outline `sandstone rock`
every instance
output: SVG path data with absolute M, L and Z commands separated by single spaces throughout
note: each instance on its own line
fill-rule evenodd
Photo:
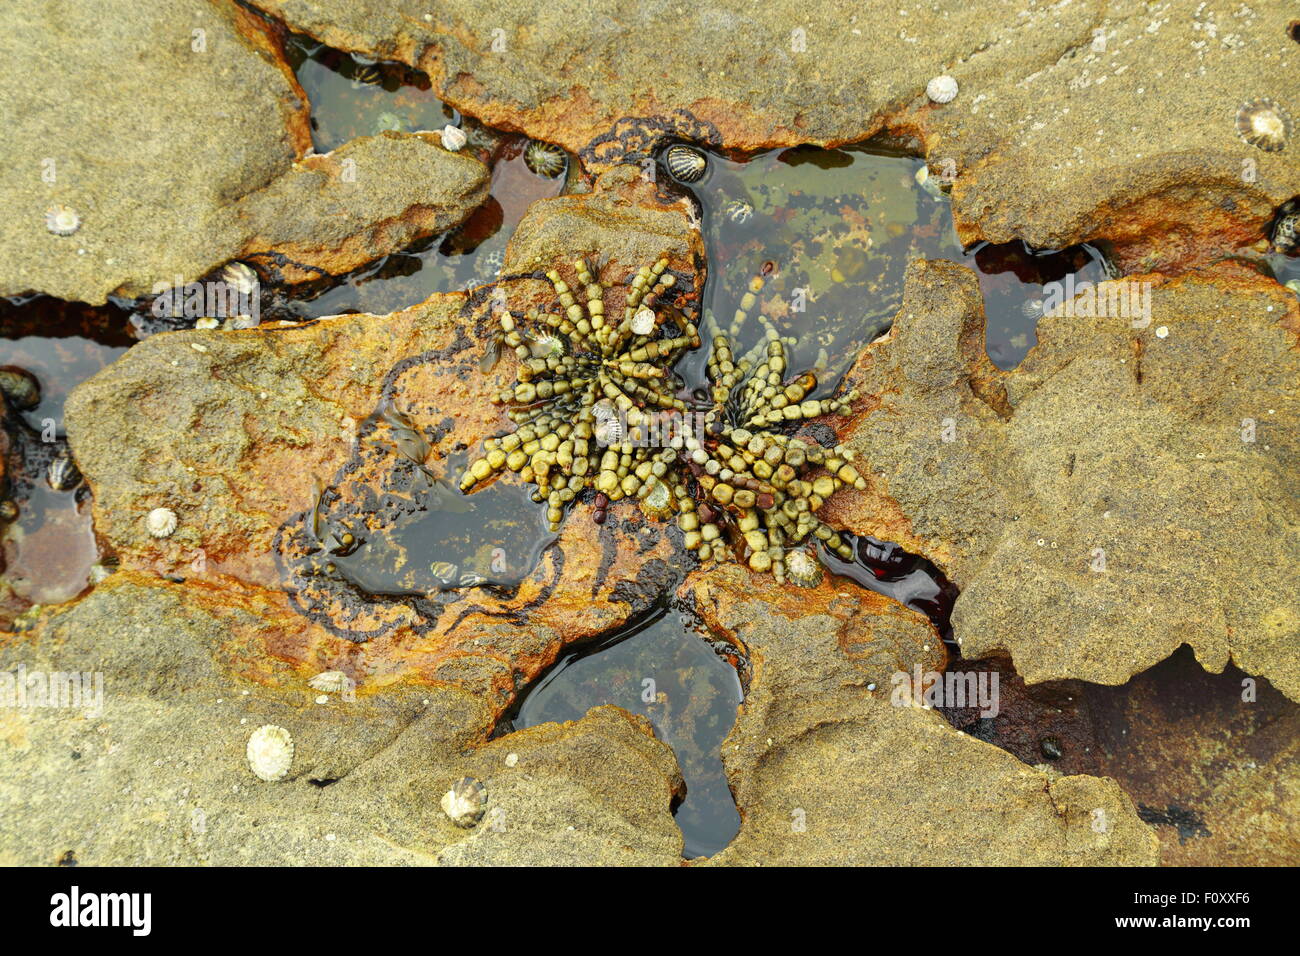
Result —
M 832 500 L 826 511 L 848 527 L 898 541 L 934 559 L 961 589 L 952 624 L 968 658 L 1006 648 L 1027 682 L 1072 678 L 1119 684 L 1188 643 L 1206 668 L 1218 672 L 1231 659 L 1248 673 L 1265 676 L 1292 699 L 1300 699 L 1300 672 L 1294 652 L 1300 597 L 1291 569 L 1300 558 L 1296 396 L 1284 385 L 1300 377 L 1296 346 L 1300 317 L 1295 298 L 1263 279 L 1249 282 L 1158 281 L 1151 295 L 1151 324 L 1137 329 L 1128 317 L 1048 316 L 1039 323 L 1039 344 L 1013 373 L 995 372 L 984 353 L 982 312 L 973 274 L 952 264 L 917 262 L 910 271 L 903 305 L 891 336 L 866 350 L 846 379 L 871 397 L 842 437 L 870 466 L 868 495 Z
M 345 271 L 461 221 L 486 194 L 486 167 L 415 137 L 364 140 L 324 157 L 310 156 L 309 108 L 271 32 L 261 18 L 232 4 L 169 0 L 148 6 L 117 0 L 97 5 L 40 5 L 6 15 L 0 41 L 4 70 L 2 112 L 11 162 L 5 166 L 0 239 L 9 253 L 0 269 L 0 295 L 35 291 L 100 305 L 113 293 L 135 296 L 152 292 L 156 284 L 195 279 L 231 258 L 260 253 L 284 268 L 277 277 L 285 282 Z M 59 203 L 80 215 L 81 227 L 71 236 L 55 236 L 46 229 L 46 210 Z M 354 160 L 354 182 L 339 176 L 345 159 Z
M 223 661 L 235 610 L 211 611 L 191 600 L 194 589 L 132 580 L 128 572 L 48 618 L 38 636 L 13 638 L 0 646 L 0 671 L 34 677 L 33 689 L 54 671 L 102 676 L 102 710 L 87 696 L 75 707 L 5 707 L 0 726 L 0 808 L 24 822 L 7 833 L 0 856 L 7 865 L 51 865 L 69 852 L 88 865 L 260 865 L 433 864 L 440 859 L 492 860 L 507 852 L 515 862 L 546 849 L 548 863 L 566 857 L 586 863 L 674 863 L 680 855 L 681 838 L 670 818 L 669 801 L 680 780 L 671 752 L 621 711 L 598 711 L 581 721 L 509 737 L 518 764 L 508 769 L 500 743 L 470 752 L 491 730 L 493 715 L 484 698 L 449 686 L 396 686 L 375 694 L 364 681 L 353 699 L 333 694 L 324 705 L 305 682 L 276 689 L 232 678 Z M 266 722 L 286 727 L 295 739 L 295 763 L 286 781 L 262 783 L 249 771 L 244 750 L 250 732 Z M 492 806 L 503 809 L 468 832 L 452 826 L 437 804 L 448 783 L 468 772 L 485 781 Z
M 275 661 L 291 661 L 299 674 L 337 668 L 377 683 L 452 681 L 490 696 L 496 713 L 568 643 L 602 632 L 649 606 L 676 577 L 684 554 L 675 525 L 643 519 L 632 506 L 614 507 L 606 525 L 595 524 L 589 503 L 575 502 L 558 538 L 537 537 L 541 558 L 523 571 L 517 589 L 363 594 L 339 579 L 321 577 L 308 550 L 319 486 L 361 537 L 387 538 L 386 516 L 416 477 L 380 407 L 392 403 L 430 443 L 429 471 L 452 485 L 447 513 L 501 495 L 517 494 L 516 514 L 501 515 L 526 539 L 539 514 L 514 475 L 465 499 L 454 489 L 468 456 L 479 452 L 483 438 L 505 431 L 509 421 L 489 399 L 514 378 L 515 356 L 509 353 L 486 375 L 479 364 L 491 345 L 496 287 L 516 312 L 554 296 L 546 280 L 531 277 L 541 261 L 564 268 L 587 249 L 565 223 L 617 217 L 597 233 L 610 260 L 607 279 L 622 278 L 650 257 L 668 253 L 675 268 L 689 274 L 700 252 L 699 234 L 688 230 L 684 205 L 662 206 L 646 193 L 624 191 L 612 199 L 603 187 L 583 197 L 540 202 L 521 229 L 538 259 L 497 286 L 434 296 L 421 305 L 389 316 L 349 315 L 292 327 L 275 324 L 238 332 L 179 332 L 150 337 L 72 393 L 66 410 L 70 441 L 95 497 L 96 529 L 127 571 L 185 579 L 195 601 L 230 620 L 230 668 L 251 679 L 278 681 Z M 148 535 L 144 516 L 160 506 L 176 512 L 179 527 L 165 539 Z M 504 545 L 503 561 L 522 562 L 528 548 Z M 469 524 L 485 546 L 497 543 L 486 530 Z M 392 546 L 398 565 L 416 566 Z
M 807 604 L 787 591 L 750 598 L 741 569 L 726 568 L 694 581 L 692 594 L 711 627 L 743 645 L 753 659 L 754 678 L 735 725 L 723 745 L 723 760 L 744 822 L 734 842 L 709 862 L 721 865 L 1054 865 L 1153 864 L 1158 843 L 1115 781 L 1085 775 L 1053 780 L 998 749 L 957 732 L 934 711 L 892 704 L 895 673 L 932 669 L 944 656 L 934 631 L 923 619 L 872 593 L 852 595 L 860 611 L 850 630 L 872 652 L 851 657 L 845 652 L 835 609 Z
M 1287 32 L 1291 15 L 1280 9 L 1211 10 L 1197 0 L 1179 0 L 1155 11 L 1142 1 L 902 5 L 879 0 L 845 12 L 833 6 L 766 6 L 761 14 L 714 2 L 672 8 L 628 0 L 603 5 L 551 4 L 536 10 L 506 3 L 455 0 L 430 11 L 332 0 L 261 0 L 257 6 L 333 46 L 404 61 L 427 71 L 444 98 L 471 116 L 565 146 L 594 168 L 640 158 L 674 137 L 738 151 L 800 144 L 841 145 L 881 133 L 916 141 L 933 165 L 953 164 L 954 210 L 963 241 L 1025 239 L 1037 247 L 1063 247 L 1084 239 L 1112 238 L 1123 261 L 1138 269 L 1177 268 L 1257 240 L 1275 207 L 1300 191 L 1300 169 L 1289 152 L 1266 153 L 1237 139 L 1233 116 L 1246 101 L 1268 94 L 1295 113 L 1300 106 L 1300 52 Z M 927 81 L 944 72 L 958 79 L 961 92 L 953 102 L 936 106 L 924 95 Z

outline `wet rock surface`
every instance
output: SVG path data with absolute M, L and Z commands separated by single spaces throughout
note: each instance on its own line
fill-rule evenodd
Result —
M 808 600 L 785 592 L 753 599 L 739 569 L 723 569 L 695 582 L 692 594 L 711 625 L 746 647 L 753 661 L 754 681 L 721 752 L 743 821 L 738 837 L 710 862 L 735 865 L 946 865 L 1149 865 L 1156 861 L 1156 838 L 1138 818 L 1133 804 L 1113 780 L 1079 775 L 1053 780 L 996 748 L 955 731 L 936 711 L 896 703 L 894 674 L 942 668 L 944 653 L 936 634 L 924 619 L 877 595 L 839 591 L 829 580 Z
M 1276 207 L 1300 191 L 1300 169 L 1287 152 L 1267 153 L 1238 139 L 1234 115 L 1247 102 L 1266 95 L 1293 108 L 1300 102 L 1300 50 L 1288 32 L 1292 15 L 1280 7 L 1216 6 L 1189 0 L 1153 7 L 1138 0 L 1110 3 L 867 3 L 848 13 L 827 6 L 749 10 L 708 3 L 682 7 L 625 0 L 610 4 L 550 4 L 541 10 L 460 0 L 431 9 L 327 0 L 263 0 L 256 6 L 333 46 L 408 63 L 427 71 L 447 102 L 490 123 L 563 145 L 594 165 L 639 159 L 673 138 L 740 151 L 810 143 L 835 146 L 883 132 L 916 139 L 934 165 L 953 164 L 954 209 L 963 241 L 1023 239 L 1053 249 L 1096 237 L 1110 238 L 1137 268 L 1183 267 L 1257 240 Z M 956 99 L 940 106 L 926 98 L 926 83 L 940 73 L 954 76 L 960 89 Z
M 278 688 L 231 678 L 224 658 L 234 614 L 255 622 L 248 610 L 215 612 L 195 605 L 189 589 L 136 580 L 123 573 L 81 602 L 48 618 L 37 640 L 15 639 L 0 646 L 0 668 L 43 674 L 89 669 L 102 675 L 105 707 L 6 707 L 0 726 L 0 751 L 6 771 L 0 784 L 0 802 L 7 816 L 21 814 L 25 825 L 7 831 L 0 857 L 7 865 L 52 865 L 71 850 L 80 864 L 318 865 L 501 862 L 674 863 L 682 841 L 668 810 L 679 777 L 672 752 L 621 711 L 599 708 L 582 721 L 539 728 L 475 750 L 491 732 L 492 712 L 484 696 L 447 686 L 396 686 L 371 694 L 364 682 L 351 693 L 323 695 L 300 680 Z M 283 782 L 261 782 L 250 770 L 245 751 L 250 733 L 267 723 L 288 729 L 294 744 L 293 764 Z M 438 806 L 444 791 L 469 774 L 487 790 L 486 814 L 473 829 L 458 828 Z
M 258 254 L 274 265 L 277 280 L 291 282 L 345 271 L 461 221 L 485 197 L 487 169 L 469 157 L 449 154 L 433 141 L 412 136 L 361 139 L 327 156 L 310 156 L 309 111 L 275 36 L 261 18 L 232 4 L 169 0 L 145 8 L 126 2 L 17 11 L 1 32 L 5 66 L 3 112 L 11 162 L 6 165 L 1 238 L 8 253 L 0 270 L 0 295 L 35 291 L 98 305 L 114 292 L 129 297 L 150 293 L 158 283 L 194 280 L 230 259 Z M 54 235 L 46 226 L 47 211 L 60 205 L 75 212 L 80 224 L 71 235 Z
M 294 327 L 276 325 L 240 332 L 183 332 L 149 338 L 73 393 L 66 412 L 72 445 L 95 496 L 97 531 L 125 569 L 185 580 L 213 607 L 259 607 L 258 627 L 232 626 L 233 666 L 253 677 L 263 675 L 271 657 L 341 669 L 385 684 L 413 675 L 424 681 L 462 681 L 482 693 L 487 681 L 498 709 L 566 643 L 595 635 L 647 607 L 685 562 L 679 533 L 627 506 L 612 508 L 610 521 L 598 526 L 588 503 L 576 502 L 558 537 L 547 538 L 535 565 L 523 567 L 515 589 L 472 588 L 367 594 L 337 575 L 325 574 L 314 525 L 318 499 L 330 532 L 342 535 L 341 517 L 358 539 L 379 541 L 391 537 L 394 511 L 420 512 L 413 483 L 436 481 L 450 487 L 434 493 L 451 513 L 483 499 L 496 488 L 462 499 L 456 488 L 467 455 L 510 423 L 488 399 L 513 379 L 514 354 L 507 354 L 486 374 L 480 363 L 490 348 L 496 287 L 434 296 L 420 306 L 388 316 L 343 316 Z M 699 252 L 699 236 L 686 228 L 685 207 L 620 197 L 620 231 L 600 237 L 612 275 L 635 271 L 647 248 L 668 256 L 687 274 Z M 595 250 L 571 247 L 564 223 L 583 202 L 601 210 L 612 201 L 599 190 L 579 199 L 555 199 L 557 229 L 521 224 L 521 237 L 538 234 L 547 267 Z M 498 289 L 511 310 L 549 302 L 554 292 L 530 271 L 508 274 Z M 171 509 L 179 521 L 170 536 L 151 537 L 146 517 L 157 508 Z M 400 450 L 417 435 L 430 446 L 426 478 Z M 539 506 L 521 496 L 503 518 L 533 528 Z M 382 413 L 394 407 L 414 431 L 404 440 Z M 527 556 L 513 551 L 500 557 L 512 566 Z
M 1027 682 L 1072 678 L 1117 685 L 1188 643 L 1206 669 L 1218 672 L 1231 660 L 1248 673 L 1266 677 L 1293 700 L 1300 699 L 1300 676 L 1294 651 L 1300 593 L 1290 569 L 1300 560 L 1296 477 L 1299 451 L 1294 383 L 1299 377 L 1296 300 L 1273 283 L 1158 282 L 1151 293 L 1151 324 L 1137 329 L 1129 317 L 1048 316 L 1039 323 L 1039 345 L 1014 373 L 997 373 L 983 352 L 981 304 L 971 272 L 948 264 L 917 262 L 911 268 L 903 307 L 890 337 L 866 350 L 846 379 L 873 397 L 842 437 L 871 467 L 871 493 L 827 506 L 851 529 L 894 540 L 933 559 L 962 590 L 953 614 L 954 632 L 968 658 L 1006 648 Z
M 446 101 L 487 123 L 567 147 L 586 163 L 570 194 L 533 203 L 509 242 L 498 281 L 391 313 L 151 336 L 75 390 L 66 404 L 69 441 L 90 490 L 108 578 L 75 603 L 33 609 L 0 638 L 0 675 L 89 674 L 91 701 L 0 710 L 0 808 L 24 823 L 0 843 L 0 862 L 341 864 L 680 864 L 684 843 L 671 815 L 685 788 L 675 755 L 645 720 L 606 705 L 578 720 L 505 733 L 500 722 L 523 692 L 572 646 L 628 624 L 673 593 L 745 662 L 746 697 L 722 752 L 742 828 L 712 863 L 1118 865 L 1293 862 L 1297 855 L 1294 740 L 1298 635 L 1300 311 L 1293 294 L 1222 258 L 1256 242 L 1277 205 L 1300 190 L 1295 147 L 1269 153 L 1237 137 L 1236 110 L 1259 95 L 1297 104 L 1299 52 L 1282 11 L 1190 3 L 880 4 L 756 12 L 624 2 L 524 11 L 507 4 L 406 5 L 260 0 L 257 7 L 329 45 L 425 69 Z M 805 591 L 731 565 L 699 570 L 675 527 L 615 502 L 602 524 L 586 495 L 549 536 L 510 473 L 464 500 L 453 491 L 464 463 L 510 424 L 490 398 L 515 380 L 513 353 L 489 363 L 500 302 L 518 313 L 554 299 L 544 270 L 607 256 L 607 282 L 665 255 L 694 308 L 708 270 L 694 208 L 644 162 L 674 139 L 726 150 L 855 142 L 878 132 L 957 174 L 951 197 L 960 237 L 1057 247 L 1100 236 L 1151 289 L 1151 322 L 1087 313 L 1045 315 L 1035 350 L 1011 373 L 989 362 L 978 281 L 959 265 L 914 261 L 893 331 L 860 353 L 840 391 L 859 388 L 853 418 L 813 426 L 854 448 L 867 490 L 837 494 L 819 516 L 930 558 L 962 589 L 952 619 L 958 659 L 923 616 L 833 575 Z M 488 167 L 425 133 L 380 133 L 311 155 L 308 110 L 273 23 L 229 3 L 172 0 L 141 10 L 111 5 L 2 19 L 12 186 L 4 192 L 0 294 L 39 291 L 96 304 L 246 258 L 271 282 L 291 286 L 342 274 L 464 221 L 488 197 Z M 1007 681 L 1003 723 L 908 705 L 893 694 L 899 675 L 978 667 L 994 654 Z M 283 782 L 260 781 L 245 756 L 250 733 L 268 723 L 289 731 L 294 757 Z M 55 203 L 78 213 L 75 232 L 57 237 L 45 224 Z M 957 78 L 957 98 L 938 105 L 923 90 L 941 72 Z M 474 811 L 453 820 L 440 803 L 453 787 Z M 44 84 L 27 83 L 33 49 L 50 61 Z M 15 475 L 0 426 L 0 482 Z M 1263 679 L 1258 703 L 1226 693 Z
M 952 724 L 1007 751 L 1050 776 L 1088 774 L 1114 778 L 1137 806 L 1139 818 L 1152 826 L 1159 839 L 1162 865 L 1287 865 L 1300 854 L 1300 829 L 1296 824 L 1297 724 L 1300 714 L 1293 703 L 1264 681 L 1246 676 L 1231 664 L 1218 676 L 1204 671 L 1187 647 L 1118 688 L 1070 680 L 1026 686 L 1006 657 L 952 664 L 954 668 L 999 674 L 1001 712 L 989 719 L 971 707 L 943 710 Z

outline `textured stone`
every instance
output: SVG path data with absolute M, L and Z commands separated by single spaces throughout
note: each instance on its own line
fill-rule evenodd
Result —
M 306 156 L 311 147 L 307 104 L 267 23 L 234 3 L 172 0 L 142 6 L 125 0 L 93 4 L 40 3 L 11 11 L 0 31 L 1 117 L 7 135 L 0 236 L 7 253 L 0 268 L 0 295 L 37 291 L 100 305 L 111 294 L 142 296 L 162 283 L 194 280 L 230 259 L 262 253 L 283 268 L 274 277 L 289 282 L 344 272 L 462 221 L 487 194 L 487 169 L 473 158 L 445 153 L 432 137 L 366 138 L 326 156 Z M 53 236 L 45 226 L 46 210 L 58 203 L 80 214 L 81 228 L 71 236 Z M 346 159 L 354 160 L 355 181 L 341 178 Z
M 1276 206 L 1300 191 L 1300 168 L 1290 150 L 1269 154 L 1238 140 L 1233 116 L 1243 103 L 1265 94 L 1300 113 L 1300 50 L 1287 32 L 1293 14 L 1278 6 L 1213 9 L 1198 0 L 1179 0 L 1153 8 L 1142 0 L 1060 3 L 1005 0 L 973 4 L 872 0 L 847 11 L 833 5 L 674 4 L 621 0 L 599 3 L 553 2 L 539 8 L 478 0 L 453 0 L 429 10 L 417 3 L 355 3 L 348 0 L 260 0 L 257 6 L 331 45 L 409 63 L 427 71 L 447 102 L 491 124 L 564 145 L 595 167 L 645 156 L 650 149 L 675 137 L 728 149 L 749 150 L 806 143 L 837 146 L 882 133 L 914 143 L 937 168 L 950 162 L 955 173 L 954 211 L 963 241 L 1025 239 L 1037 247 L 1058 248 L 1086 239 L 1113 239 L 1122 260 L 1138 269 L 1180 268 L 1257 240 Z M 959 80 L 959 97 L 942 107 L 928 101 L 926 82 L 944 72 Z
M 958 265 L 918 262 L 910 269 L 903 307 L 890 337 L 868 348 L 845 380 L 872 396 L 842 436 L 870 466 L 869 494 L 831 501 L 826 511 L 850 528 L 901 542 L 935 560 L 962 590 L 952 622 L 968 658 L 1005 648 L 1027 682 L 1069 678 L 1119 684 L 1188 643 L 1204 666 L 1216 672 L 1232 659 L 1246 672 L 1266 677 L 1292 699 L 1300 699 L 1300 663 L 1295 654 L 1300 596 L 1292 570 L 1300 559 L 1298 402 L 1300 310 L 1294 297 L 1271 282 L 1155 281 L 1149 327 L 1133 328 L 1129 317 L 1048 316 L 1039 323 L 1039 343 L 1022 365 L 1008 374 L 992 369 L 983 349 L 983 313 L 974 275 Z
M 736 723 L 722 746 L 723 761 L 744 823 L 732 844 L 709 862 L 724 865 L 1147 865 L 1157 861 L 1157 840 L 1115 781 L 1082 775 L 1053 780 L 1001 750 L 957 731 L 932 710 L 893 704 L 894 674 L 933 669 L 944 654 L 929 623 L 882 597 L 857 591 L 843 604 L 858 608 L 849 630 L 870 652 L 849 656 L 840 638 L 845 610 L 811 604 L 785 591 L 754 598 L 742 570 L 727 567 L 694 582 L 692 595 L 712 629 L 745 647 L 753 662 L 754 677 Z

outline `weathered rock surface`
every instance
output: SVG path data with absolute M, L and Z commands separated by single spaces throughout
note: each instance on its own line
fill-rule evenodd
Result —
M 605 707 L 572 724 L 550 725 L 481 747 L 494 722 L 486 697 L 445 685 L 388 687 L 376 694 L 363 682 L 354 695 L 320 695 L 300 680 L 277 689 L 231 678 L 225 658 L 231 614 L 215 615 L 189 600 L 190 589 L 122 574 L 47 620 L 37 636 L 11 637 L 0 646 L 0 670 L 35 678 L 32 693 L 52 671 L 102 674 L 103 705 L 5 707 L 0 722 L 0 812 L 23 826 L 6 827 L 0 857 L 6 865 L 52 865 L 70 852 L 82 864 L 338 865 L 500 861 L 673 864 L 680 859 L 681 839 L 668 809 L 681 780 L 671 751 L 625 713 Z M 250 733 L 267 722 L 287 728 L 294 737 L 294 762 L 286 780 L 270 784 L 254 777 L 244 755 Z M 465 774 L 483 781 L 488 793 L 487 814 L 472 831 L 456 827 L 440 809 L 441 794 Z
M 1072 678 L 1119 684 L 1189 643 L 1205 668 L 1218 672 L 1230 660 L 1300 701 L 1299 586 L 1292 571 L 1300 561 L 1300 398 L 1294 384 L 1300 380 L 1300 307 L 1286 291 L 1270 282 L 1162 281 L 1151 291 L 1151 324 L 1135 329 L 1129 317 L 1050 316 L 1039 322 L 1039 343 L 1020 367 L 1007 374 L 993 369 L 984 352 L 982 307 L 974 275 L 958 265 L 918 262 L 910 269 L 903 307 L 890 337 L 867 349 L 847 378 L 869 396 L 861 415 L 841 436 L 870 465 L 869 494 L 833 499 L 826 512 L 849 528 L 895 540 L 934 559 L 961 589 L 952 624 L 967 658 L 1006 648 L 1027 682 Z
M 509 430 L 502 408 L 488 400 L 514 379 L 515 356 L 508 352 L 486 375 L 479 363 L 491 346 L 493 286 L 439 296 L 390 316 L 350 315 L 295 327 L 267 326 L 240 332 L 179 332 L 150 337 L 73 392 L 66 410 L 73 451 L 95 495 L 96 529 L 125 569 L 185 579 L 195 601 L 230 619 L 231 667 L 253 679 L 272 679 L 271 660 L 291 660 L 304 673 L 337 668 L 369 683 L 453 681 L 491 695 L 496 712 L 567 643 L 599 633 L 643 609 L 679 574 L 685 555 L 676 527 L 643 520 L 633 507 L 615 507 L 606 525 L 596 525 L 589 505 L 575 503 L 556 542 L 548 545 L 515 592 L 447 591 L 439 599 L 366 597 L 335 581 L 320 582 L 296 548 L 312 520 L 316 484 L 363 501 L 355 530 L 363 537 L 380 532 L 375 496 L 396 486 L 402 460 L 377 409 L 390 401 L 432 445 L 429 468 L 455 486 L 467 452 L 478 453 L 483 438 Z M 622 276 L 665 252 L 687 274 L 700 253 L 700 236 L 687 228 L 684 204 L 661 205 L 636 187 L 611 199 L 602 188 L 581 198 L 541 202 L 520 227 L 520 237 L 536 236 L 526 272 L 511 273 L 499 288 L 514 311 L 549 302 L 554 291 L 531 271 L 542 261 L 564 268 L 581 254 L 597 251 L 610 255 L 609 276 Z M 617 233 L 607 225 L 597 250 L 581 243 L 566 222 L 596 220 L 617 205 Z M 173 535 L 153 539 L 144 525 L 149 512 L 164 506 L 180 520 Z M 537 506 L 520 498 L 519 522 L 536 520 Z M 557 226 L 533 225 L 553 208 Z M 256 618 L 245 621 L 239 610 L 256 608 Z M 574 213 L 586 203 L 597 212 Z
M 595 167 L 636 158 L 673 137 L 740 151 L 806 143 L 833 145 L 859 141 L 882 131 L 918 139 L 931 162 L 955 164 L 954 209 L 963 241 L 1026 239 L 1037 247 L 1060 247 L 1091 238 L 1111 238 L 1129 265 L 1178 267 L 1257 240 L 1273 209 L 1300 190 L 1300 168 L 1292 152 L 1266 153 L 1238 140 L 1233 117 L 1244 103 L 1265 95 L 1300 115 L 1300 50 L 1287 32 L 1293 14 L 1276 5 L 1253 8 L 1179 0 L 1154 8 L 1140 0 L 1072 2 L 914 3 L 874 0 L 846 13 L 836 6 L 700 4 L 684 6 L 617 0 L 602 4 L 552 3 L 541 8 L 458 0 L 428 10 L 417 4 L 360 4 L 339 0 L 260 0 L 257 6 L 333 46 L 409 63 L 427 71 L 447 102 L 487 123 L 565 145 Z M 950 105 L 932 105 L 923 92 L 929 79 L 946 72 L 958 79 L 961 91 Z
M 343 272 L 462 221 L 487 193 L 487 169 L 471 157 L 446 153 L 431 137 L 365 139 L 327 156 L 311 156 L 308 106 L 268 27 L 258 16 L 226 2 L 167 0 L 147 6 L 115 0 L 95 5 L 40 4 L 11 10 L 1 31 L 0 117 L 6 130 L 8 155 L 0 201 L 0 241 L 8 252 L 0 269 L 0 295 L 37 291 L 99 305 L 111 294 L 142 295 L 180 275 L 189 282 L 231 258 L 274 252 L 283 282 Z M 72 236 L 55 236 L 46 229 L 46 211 L 57 203 L 77 211 L 82 225 Z
M 1136 865 L 1156 862 L 1157 840 L 1115 781 L 1082 775 L 1053 780 L 1001 750 L 960 733 L 932 710 L 892 703 L 895 673 L 929 670 L 942 662 L 943 650 L 928 622 L 882 597 L 856 590 L 835 602 L 835 584 L 827 581 L 807 600 L 784 591 L 754 598 L 741 569 L 725 568 L 687 583 L 709 626 L 743 645 L 751 656 L 755 675 L 734 727 L 723 745 L 723 760 L 744 823 L 735 841 L 710 862 L 734 865 Z M 844 607 L 855 607 L 853 620 L 844 622 Z

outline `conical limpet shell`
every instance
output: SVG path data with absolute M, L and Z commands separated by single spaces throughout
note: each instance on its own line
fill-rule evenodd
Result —
M 48 208 L 45 214 L 45 222 L 47 230 L 56 236 L 70 236 L 80 228 L 81 219 L 78 213 L 69 207 L 57 204 Z
M 250 769 L 260 779 L 267 782 L 277 782 L 287 777 L 293 761 L 295 746 L 290 732 L 283 727 L 268 724 L 260 727 L 251 734 L 247 743 L 246 754 Z
M 567 163 L 567 154 L 559 146 L 536 140 L 530 140 L 524 152 L 525 165 L 534 173 L 545 178 L 555 178 L 565 171 Z
M 1286 110 L 1271 98 L 1261 97 L 1247 103 L 1238 110 L 1236 120 L 1239 137 L 1248 144 L 1269 152 L 1281 151 L 1285 146 L 1293 128 L 1292 119 Z
M 441 800 L 441 808 L 456 826 L 468 829 L 476 825 L 484 814 L 487 801 L 486 787 L 479 781 L 470 777 L 464 777 L 457 781 Z
M 785 556 L 785 568 L 789 581 L 796 586 L 804 588 L 815 588 L 823 581 L 824 574 L 820 561 L 806 549 L 800 548 L 788 552 Z
M 959 90 L 957 81 L 949 75 L 941 75 L 931 79 L 927 84 L 926 93 L 929 99 L 936 104 L 946 104 L 955 99 Z
M 172 510 L 164 507 L 158 507 L 149 512 L 146 518 L 146 528 L 154 538 L 164 538 L 169 536 L 175 531 L 178 524 L 178 518 Z
M 704 175 L 707 168 L 707 160 L 703 153 L 689 146 L 678 144 L 669 148 L 665 155 L 665 165 L 672 176 L 683 183 L 693 183 L 699 181 Z

